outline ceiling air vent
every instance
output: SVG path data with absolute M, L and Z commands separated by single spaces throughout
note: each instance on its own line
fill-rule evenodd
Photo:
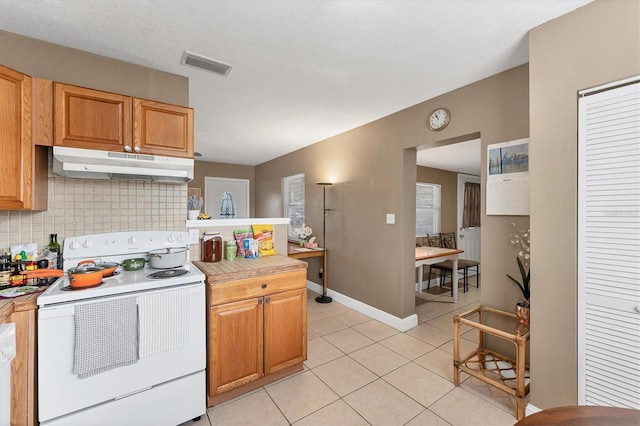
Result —
M 189 65 L 190 66 L 208 71 L 221 75 L 226 76 L 231 70 L 232 66 L 212 59 L 186 51 L 185 51 L 182 57 L 181 64 Z

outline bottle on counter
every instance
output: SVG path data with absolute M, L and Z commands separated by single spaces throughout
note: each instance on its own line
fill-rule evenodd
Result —
M 57 234 L 50 234 L 50 243 L 47 247 L 49 252 L 49 256 L 50 262 L 49 267 L 53 269 L 57 269 L 61 265 L 60 256 L 61 255 L 60 250 L 60 246 L 57 240 Z

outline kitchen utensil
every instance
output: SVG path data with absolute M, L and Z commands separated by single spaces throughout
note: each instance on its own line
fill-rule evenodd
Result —
M 131 259 L 127 259 L 122 262 L 123 269 L 126 271 L 134 271 L 142 269 L 144 267 L 146 260 L 143 258 L 129 258 Z
M 69 279 L 71 288 L 80 288 L 94 286 L 99 284 L 102 282 L 103 274 L 103 268 L 95 265 L 91 266 L 88 264 L 84 264 L 68 270 Z
M 120 263 L 112 262 L 101 262 L 97 263 L 93 260 L 84 260 L 79 262 L 78 261 L 78 266 L 83 265 L 92 265 L 97 266 L 103 269 L 103 277 L 109 277 L 113 275 Z
M 49 267 L 49 260 L 47 259 L 41 259 L 37 261 L 37 265 L 39 269 L 45 269 Z
M 168 248 L 157 249 L 149 252 L 149 263 L 152 268 L 159 269 L 166 269 L 179 267 L 186 263 L 188 250 L 186 247 L 170 247 Z
M 20 271 L 20 274 L 26 276 L 24 277 L 28 279 L 33 278 L 56 277 L 62 277 L 64 274 L 62 270 L 56 269 L 50 269 L 44 268 L 46 269 L 39 269 L 27 271 Z

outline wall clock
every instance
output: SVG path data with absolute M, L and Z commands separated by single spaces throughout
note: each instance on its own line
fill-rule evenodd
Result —
M 438 108 L 432 112 L 429 116 L 427 121 L 428 127 L 432 130 L 441 130 L 445 128 L 449 123 L 451 115 L 449 111 L 445 108 Z

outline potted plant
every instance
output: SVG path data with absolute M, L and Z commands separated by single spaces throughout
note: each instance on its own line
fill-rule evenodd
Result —
M 203 204 L 203 198 L 201 197 L 199 198 L 192 194 L 188 196 L 187 202 L 188 214 L 188 219 L 193 220 L 197 219 L 200 213 L 200 210 Z
M 515 223 L 512 223 L 507 226 L 511 229 L 509 240 L 510 244 L 517 248 L 518 251 L 516 259 L 520 275 L 520 281 L 507 273 L 507 276 L 514 284 L 518 286 L 522 293 L 524 299 L 519 299 L 516 304 L 516 313 L 518 316 L 521 324 L 529 324 L 530 294 L 530 270 L 529 266 L 530 260 L 530 229 L 525 230 L 519 229 Z

